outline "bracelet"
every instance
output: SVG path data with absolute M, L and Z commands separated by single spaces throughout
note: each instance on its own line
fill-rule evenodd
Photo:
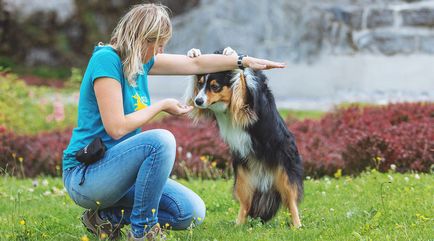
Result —
M 237 64 L 239 69 L 244 70 L 245 68 L 242 63 L 242 59 L 245 57 L 247 57 L 247 55 L 240 54 L 238 57 Z

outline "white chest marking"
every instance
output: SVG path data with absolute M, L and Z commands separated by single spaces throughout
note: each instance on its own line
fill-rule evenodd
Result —
M 242 157 L 246 157 L 251 151 L 252 147 L 252 142 L 250 137 L 248 133 L 241 128 L 233 126 L 230 120 L 230 116 L 224 113 L 215 113 L 216 117 L 219 127 L 220 133 L 224 141 L 228 144 L 232 151 L 238 152 Z

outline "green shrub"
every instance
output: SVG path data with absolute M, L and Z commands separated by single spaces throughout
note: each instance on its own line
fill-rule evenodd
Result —
M 57 129 L 61 129 L 75 125 L 77 117 L 77 107 L 75 104 L 63 105 L 60 93 L 47 87 L 42 87 L 28 86 L 15 75 L 4 69 L 0 69 L 0 125 L 19 133 L 36 133 L 42 131 Z

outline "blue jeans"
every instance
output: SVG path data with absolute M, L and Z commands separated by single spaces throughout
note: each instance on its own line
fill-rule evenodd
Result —
M 202 223 L 205 216 L 205 204 L 199 196 L 184 186 L 168 178 L 172 169 L 175 160 L 176 148 L 175 138 L 169 131 L 158 129 L 143 132 L 121 142 L 106 151 L 104 158 L 93 164 L 89 165 L 86 171 L 84 164 L 64 170 L 63 177 L 64 185 L 72 200 L 81 207 L 99 211 L 101 217 L 106 218 L 113 223 L 131 224 L 133 235 L 140 238 L 154 225 L 159 222 L 163 227 L 170 224 L 169 228 L 178 230 Z M 85 171 L 85 182 L 79 186 L 82 177 Z

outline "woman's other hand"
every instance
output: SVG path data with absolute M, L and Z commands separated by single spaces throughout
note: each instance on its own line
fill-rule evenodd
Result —
M 163 111 L 164 111 L 172 115 L 183 115 L 193 110 L 193 106 L 190 106 L 182 104 L 177 100 L 175 99 L 164 99 L 162 102 L 163 107 Z

